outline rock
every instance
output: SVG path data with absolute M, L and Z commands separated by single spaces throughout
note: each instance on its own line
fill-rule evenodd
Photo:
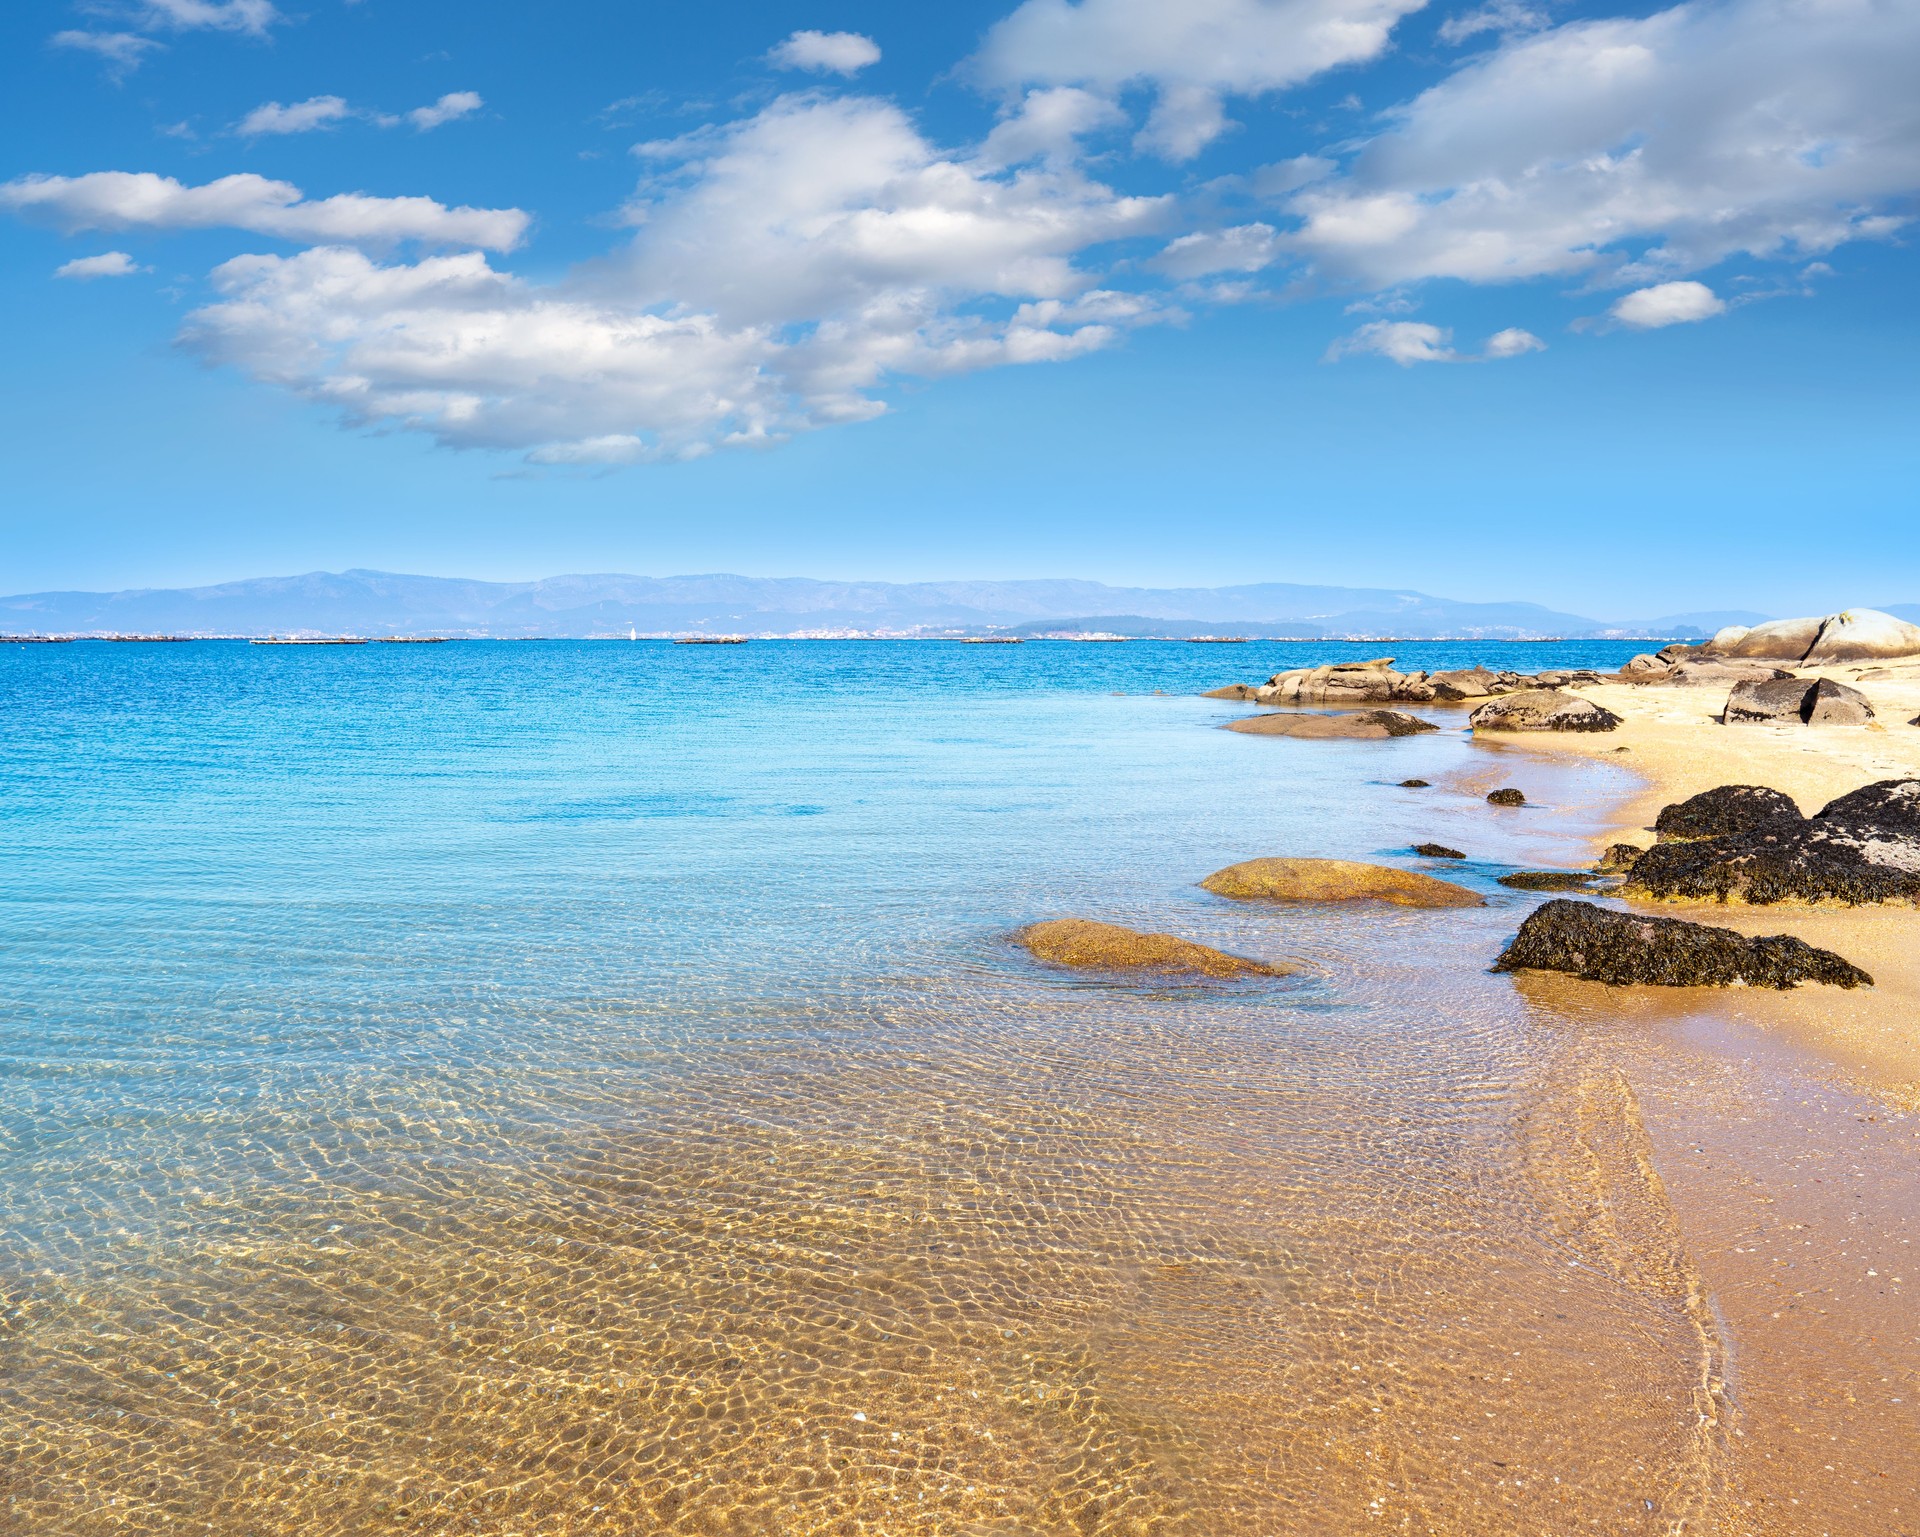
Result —
M 1758 663 L 1709 659 L 1678 663 L 1666 674 L 1665 681 L 1682 686 L 1709 687 L 1732 687 L 1744 682 L 1756 682 L 1792 678 L 1790 672 Z
M 1673 919 L 1615 912 L 1584 902 L 1559 899 L 1545 903 L 1524 921 L 1517 935 L 1492 968 L 1498 973 L 1529 969 L 1565 972 L 1584 979 L 1620 985 L 1701 986 L 1747 985 L 1786 989 L 1808 980 L 1848 988 L 1872 984 L 1872 976 L 1837 955 L 1783 934 L 1752 939 L 1727 929 Z
M 1435 699 L 1452 701 L 1484 697 L 1493 693 L 1497 685 L 1495 675 L 1484 668 L 1477 667 L 1472 669 L 1458 669 L 1431 674 L 1428 679 Z
M 1796 662 L 1805 657 L 1817 640 L 1824 622 L 1820 617 L 1767 622 L 1751 628 L 1729 627 L 1718 632 L 1703 650 L 1703 655 L 1742 658 L 1763 658 Z
M 1256 690 L 1253 686 L 1236 684 L 1209 691 L 1200 696 L 1205 698 L 1250 701 L 1255 698 Z
M 1802 658 L 1810 666 L 1898 658 L 1920 654 L 1920 627 L 1883 612 L 1867 609 L 1851 609 L 1829 617 L 1824 622 L 1817 639 Z
M 1608 845 L 1596 867 L 1596 873 L 1605 875 L 1623 873 L 1631 869 L 1632 865 L 1644 851 L 1640 846 L 1621 842 Z
M 1052 964 L 1084 969 L 1147 972 L 1166 975 L 1199 975 L 1218 978 L 1289 975 L 1297 968 L 1247 959 L 1163 933 L 1145 933 L 1117 925 L 1088 920 L 1064 919 L 1041 922 L 1020 930 L 1013 938 L 1040 960 Z
M 1380 739 L 1413 735 L 1438 730 L 1436 726 L 1419 718 L 1392 710 L 1378 709 L 1345 714 L 1284 714 L 1252 716 L 1227 723 L 1224 729 L 1245 734 L 1269 735 L 1313 739 Z
M 1622 723 L 1619 716 L 1590 700 L 1554 689 L 1532 689 L 1515 693 L 1479 705 L 1468 719 L 1473 730 L 1516 731 L 1565 731 L 1592 732 L 1614 730 Z
M 1779 817 L 1740 832 L 1705 839 L 1661 843 L 1638 857 L 1628 875 L 1628 891 L 1668 899 L 1741 901 L 1758 905 L 1786 901 L 1846 903 L 1920 902 L 1920 780 L 1886 780 L 1841 797 L 1809 819 Z
M 1423 788 L 1430 787 L 1430 782 L 1423 779 L 1411 778 L 1399 782 L 1399 787 L 1412 788 Z
M 1510 888 L 1531 891 L 1556 891 L 1585 890 L 1598 878 L 1592 871 L 1526 871 L 1512 873 L 1497 878 L 1499 884 Z
M 1517 807 L 1527 803 L 1524 794 L 1516 788 L 1508 787 L 1494 790 L 1485 797 L 1489 804 L 1507 807 Z
M 1761 786 L 1730 785 L 1704 791 L 1682 802 L 1663 807 L 1653 827 L 1659 842 L 1713 838 L 1746 831 L 1783 816 L 1799 821 L 1801 814 L 1795 801 L 1781 792 Z
M 1862 725 L 1874 719 L 1872 707 L 1864 695 L 1831 679 L 1796 679 L 1792 677 L 1763 682 L 1751 681 L 1736 684 L 1721 715 L 1723 724 L 1757 723 L 1835 725 Z
M 1467 889 L 1428 876 L 1391 867 L 1339 860 L 1270 858 L 1245 861 L 1213 873 L 1199 884 L 1218 895 L 1241 900 L 1260 899 L 1300 902 L 1375 900 L 1406 906 L 1440 908 L 1484 905 L 1482 898 Z
M 1463 860 L 1467 857 L 1464 852 L 1436 843 L 1426 843 L 1412 847 L 1412 852 L 1423 857 L 1456 860 Z
M 1620 670 L 1623 677 L 1635 680 L 1666 676 L 1675 665 L 1672 659 L 1655 654 L 1640 654 L 1630 659 Z

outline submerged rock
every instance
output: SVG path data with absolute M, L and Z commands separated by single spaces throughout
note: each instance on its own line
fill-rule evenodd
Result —
M 1430 782 L 1420 778 L 1411 778 L 1399 782 L 1399 787 L 1412 788 L 1423 788 L 1430 787 Z
M 1213 893 L 1238 900 L 1259 899 L 1299 902 L 1327 902 L 1373 900 L 1408 906 L 1435 908 L 1485 905 L 1481 897 L 1465 888 L 1415 872 L 1359 862 L 1323 859 L 1265 858 L 1243 862 L 1213 873 L 1199 884 Z
M 1770 681 L 1744 681 L 1734 687 L 1722 713 L 1723 724 L 1762 723 L 1801 723 L 1817 725 L 1862 725 L 1874 719 L 1873 709 L 1864 694 L 1827 678 L 1808 680 L 1788 677 Z
M 1498 877 L 1498 883 L 1509 888 L 1531 891 L 1566 891 L 1587 889 L 1598 878 L 1594 873 L 1585 871 L 1522 871 Z
M 1463 860 L 1467 857 L 1464 852 L 1436 843 L 1424 843 L 1413 847 L 1412 852 L 1423 857 L 1457 860 Z
M 1920 901 L 1920 779 L 1882 781 L 1842 796 L 1808 819 L 1782 816 L 1740 832 L 1704 839 L 1661 843 L 1636 859 L 1629 874 L 1627 890 L 1652 897 L 1768 904 L 1784 901 L 1829 902 L 1848 904 Z
M 1382 739 L 1437 731 L 1436 725 L 1399 711 L 1377 709 L 1336 715 L 1296 713 L 1252 716 L 1227 723 L 1224 729 L 1245 734 L 1269 735 L 1308 739 Z
M 1235 684 L 1205 692 L 1201 697 L 1239 701 L 1252 701 L 1256 694 L 1255 688 L 1248 685 Z
M 1040 922 L 1018 931 L 1014 938 L 1039 960 L 1052 964 L 1078 968 L 1226 978 L 1246 976 L 1284 976 L 1297 968 L 1236 956 L 1167 934 L 1141 932 L 1122 926 L 1089 920 L 1063 919 Z
M 1517 807 L 1526 804 L 1526 797 L 1518 788 L 1506 787 L 1491 791 L 1485 798 L 1489 804 L 1506 807 Z
M 1700 986 L 1747 985 L 1786 989 L 1806 980 L 1848 988 L 1872 984 L 1871 976 L 1838 955 L 1785 935 L 1751 938 L 1723 928 L 1679 920 L 1616 912 L 1583 902 L 1559 899 L 1547 902 L 1530 915 L 1492 969 L 1498 973 L 1526 969 L 1562 972 L 1589 980 L 1621 985 Z
M 1621 718 L 1593 701 L 1555 689 L 1529 689 L 1489 701 L 1474 710 L 1468 720 L 1473 730 L 1594 732 L 1615 730 L 1621 723 Z
M 1801 814 L 1796 803 L 1782 792 L 1761 786 L 1727 785 L 1704 791 L 1684 801 L 1664 807 L 1656 818 L 1654 829 L 1659 842 L 1712 838 L 1743 832 L 1780 817 L 1800 820 Z

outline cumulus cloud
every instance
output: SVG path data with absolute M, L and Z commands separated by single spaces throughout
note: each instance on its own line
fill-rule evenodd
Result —
M 1479 355 L 1458 353 L 1453 347 L 1451 330 L 1423 322 L 1377 320 L 1365 324 L 1349 336 L 1335 340 L 1322 361 L 1333 362 L 1345 357 L 1370 354 L 1381 356 L 1404 367 L 1427 362 L 1478 362 L 1503 360 L 1546 349 L 1543 340 L 1521 328 L 1507 328 L 1492 335 Z
M 1064 360 L 1111 345 L 1130 329 L 1178 316 L 1152 297 L 1097 286 L 1075 257 L 1105 242 L 1161 228 L 1167 200 L 1122 197 L 1070 168 L 1044 164 L 1007 168 L 939 152 L 897 107 L 875 100 L 792 97 L 742 122 L 647 148 L 646 214 L 627 250 L 551 285 L 525 283 L 473 253 L 386 265 L 337 244 L 286 256 L 239 256 L 216 271 L 217 300 L 191 316 L 184 340 L 201 355 L 340 409 L 350 420 L 420 429 L 453 446 L 518 449 L 540 464 L 616 464 L 697 454 L 878 414 L 886 408 L 874 392 L 891 378 Z
M 0 208 L 47 221 L 67 231 L 140 228 L 174 230 L 227 227 L 298 241 L 345 242 L 388 245 L 405 240 L 506 250 L 517 246 L 531 221 L 520 209 L 450 208 L 426 197 L 377 197 L 352 192 L 310 202 L 294 185 L 251 174 L 232 175 L 195 187 L 153 173 L 95 172 L 76 177 L 30 176 L 0 184 Z
M 1178 5 L 1156 0 L 1028 0 L 991 29 L 975 62 L 980 77 L 991 86 L 1079 85 L 1111 95 L 1130 85 L 1145 84 L 1156 90 L 1156 102 L 1138 141 L 1140 147 L 1176 161 L 1192 158 L 1227 129 L 1223 97 L 1254 95 L 1297 84 L 1332 68 L 1373 58 L 1385 49 L 1393 25 L 1425 0 L 1182 0 Z
M 87 281 L 101 278 L 128 276 L 147 270 L 136 265 L 128 252 L 110 251 L 96 255 L 73 259 L 58 267 L 53 275 L 57 278 Z
M 263 36 L 270 27 L 285 18 L 269 0 L 137 0 L 135 8 L 140 24 L 155 28 L 226 31 Z
M 1920 188 L 1920 114 L 1914 111 L 1913 68 L 1920 51 L 1920 5 L 1869 0 L 1699 0 L 1648 16 L 1576 22 L 1506 43 L 1413 100 L 1360 152 L 1345 175 L 1301 191 L 1291 206 L 1304 222 L 1291 241 L 1328 278 L 1379 287 L 1439 276 L 1491 282 L 1583 273 L 1629 281 L 1698 270 L 1740 251 L 1761 256 L 1822 252 L 1847 240 L 1885 234 L 1895 221 L 1886 206 Z
M 269 102 L 253 109 L 235 126 L 235 132 L 245 136 L 295 134 L 329 128 L 353 115 L 346 101 L 337 94 L 313 97 L 291 105 Z
M 1252 273 L 1270 264 L 1281 244 L 1277 231 L 1269 224 L 1258 222 L 1219 230 L 1196 232 L 1177 237 L 1149 262 L 1150 267 L 1177 279 L 1189 279 L 1222 272 Z
M 55 47 L 94 53 L 106 63 L 109 74 L 118 79 L 138 68 L 146 54 L 166 46 L 155 39 L 124 31 L 98 32 L 79 30 L 63 30 L 52 35 L 48 42 Z
M 1095 94 L 1071 86 L 1032 90 L 1005 114 L 988 135 L 975 159 L 985 167 L 1002 168 L 1035 160 L 1070 161 L 1081 153 L 1080 139 L 1098 131 L 1125 125 L 1127 118 L 1117 105 Z
M 461 91 L 443 94 L 431 105 L 413 109 L 405 114 L 406 120 L 418 130 L 425 132 L 474 113 L 484 106 L 483 98 L 475 91 Z
M 1637 290 L 1622 297 L 1613 305 L 1609 313 L 1622 324 L 1637 329 L 1650 329 L 1711 318 L 1725 312 L 1727 305 L 1706 285 L 1696 281 L 1672 281 Z
M 851 32 L 828 33 L 816 30 L 804 30 L 795 32 L 769 52 L 769 61 L 778 67 L 820 73 L 834 73 L 848 77 L 877 62 L 881 56 L 881 50 L 869 37 Z

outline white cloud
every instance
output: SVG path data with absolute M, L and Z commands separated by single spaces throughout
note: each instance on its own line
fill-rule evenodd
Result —
M 1548 19 L 1544 11 L 1521 0 L 1492 0 L 1478 9 L 1450 17 L 1439 28 L 1438 35 L 1441 41 L 1456 45 L 1481 34 L 1490 32 L 1505 35 L 1538 31 L 1547 25 Z
M 657 168 L 631 249 L 552 285 L 523 283 L 476 253 L 387 266 L 335 245 L 288 256 L 240 256 L 215 272 L 220 298 L 193 315 L 184 338 L 201 355 L 338 408 L 351 420 L 426 431 L 448 445 L 521 450 L 539 464 L 627 463 L 772 441 L 797 431 L 871 418 L 886 408 L 874 392 L 891 378 L 1063 360 L 1111 345 L 1132 328 L 1179 317 L 1152 297 L 1097 287 L 1074 258 L 1100 243 L 1160 228 L 1166 200 L 1122 197 L 1067 167 L 999 168 L 937 152 L 894 105 L 872 99 L 783 98 L 749 120 L 645 149 Z
M 1347 337 L 1338 339 L 1328 350 L 1323 361 L 1332 362 L 1348 356 L 1372 354 L 1382 356 L 1405 368 L 1423 362 L 1481 362 L 1509 359 L 1545 349 L 1546 345 L 1540 338 L 1521 328 L 1507 328 L 1492 335 L 1479 355 L 1463 354 L 1453 350 L 1451 330 L 1423 322 L 1377 320 L 1366 324 Z
M 1195 232 L 1175 238 L 1148 265 L 1176 279 L 1189 279 L 1221 272 L 1253 273 L 1269 265 L 1280 248 L 1279 236 L 1273 226 L 1259 222 L 1213 231 Z
M 270 0 L 137 0 L 139 24 L 150 27 L 168 27 L 179 30 L 212 30 L 264 35 L 271 26 L 284 18 Z
M 270 101 L 254 109 L 235 126 L 235 132 L 244 136 L 295 134 L 332 127 L 353 114 L 345 100 L 336 94 L 315 97 L 290 105 Z
M 1028 0 L 992 28 L 975 63 L 981 78 L 991 86 L 1080 85 L 1112 94 L 1132 84 L 1150 84 L 1159 95 L 1139 145 L 1176 161 L 1191 158 L 1226 129 L 1222 97 L 1259 94 L 1299 83 L 1335 67 L 1371 59 L 1384 50 L 1393 25 L 1425 0 L 1140 0 Z
M 163 49 L 165 45 L 154 39 L 127 32 L 92 32 L 80 30 L 62 30 L 49 39 L 51 46 L 94 53 L 108 64 L 108 73 L 117 79 L 136 69 L 148 52 Z
M 406 118 L 417 130 L 425 132 L 474 113 L 484 106 L 483 98 L 476 92 L 461 91 L 444 94 L 431 105 L 413 109 L 406 114 Z
M 1458 358 L 1451 346 L 1451 331 L 1428 323 L 1382 320 L 1366 323 L 1348 337 L 1337 340 L 1327 351 L 1324 361 L 1332 362 L 1348 356 L 1377 354 L 1405 367 L 1421 362 L 1451 362 Z
M 101 278 L 127 276 L 148 270 L 136 265 L 129 254 L 121 251 L 110 251 L 96 255 L 70 260 L 55 270 L 54 277 L 86 281 Z
M 1058 162 L 1076 159 L 1080 152 L 1079 138 L 1100 130 L 1124 125 L 1129 120 L 1117 105 L 1099 96 L 1071 86 L 1032 90 L 994 126 L 975 158 L 982 166 L 997 169 L 1041 159 Z
M 1821 252 L 1847 240 L 1886 233 L 1889 202 L 1920 189 L 1920 125 L 1912 84 L 1920 47 L 1920 7 L 1909 0 L 1698 0 L 1650 16 L 1576 22 L 1505 44 L 1413 100 L 1358 156 L 1346 175 L 1299 193 L 1292 206 L 1305 222 L 1291 242 L 1331 279 L 1380 287 L 1437 276 L 1487 282 L 1587 273 L 1630 281 L 1697 270 L 1741 251 L 1763 256 Z
M 829 72 L 849 76 L 877 62 L 881 57 L 881 50 L 869 37 L 851 32 L 828 33 L 816 30 L 804 30 L 795 32 L 769 52 L 768 59 L 778 67 L 815 72 Z
M 1546 343 L 1537 336 L 1521 328 L 1507 328 L 1496 333 L 1488 339 L 1483 355 L 1487 358 L 1497 360 L 1515 357 L 1533 352 L 1546 350 Z
M 1609 313 L 1620 323 L 1638 329 L 1651 329 L 1679 323 L 1700 321 L 1724 313 L 1727 306 L 1709 287 L 1696 281 L 1673 281 L 1637 290 L 1624 296 L 1613 305 Z
M 531 221 L 520 209 L 449 208 L 425 197 L 376 197 L 352 192 L 309 202 L 295 185 L 239 173 L 197 187 L 151 173 L 95 172 L 76 177 L 31 176 L 0 184 L 0 208 L 47 220 L 68 231 L 96 229 L 194 229 L 227 227 L 294 240 L 386 244 L 409 240 L 507 250 L 518 244 Z

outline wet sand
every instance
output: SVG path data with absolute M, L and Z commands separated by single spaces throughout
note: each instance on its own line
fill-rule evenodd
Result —
M 1704 1288 L 1727 1360 L 1728 1437 L 1724 1492 L 1710 1530 L 1755 1537 L 1891 1537 L 1920 1531 L 1920 1089 L 1920 914 L 1908 908 L 1836 909 L 1659 904 L 1659 911 L 1757 933 L 1791 933 L 1852 958 L 1875 975 L 1876 988 L 1854 992 L 1806 986 L 1792 992 L 1614 989 L 1536 974 L 1516 984 L 1536 1007 L 1614 1061 L 1632 1090 L 1682 1245 Z M 1645 843 L 1658 807 L 1722 783 L 1759 783 L 1786 791 L 1808 812 L 1865 782 L 1920 773 L 1920 668 L 1890 680 L 1861 680 L 1882 723 L 1871 728 L 1722 728 L 1710 716 L 1722 697 L 1714 690 L 1611 686 L 1581 690 L 1625 718 L 1620 732 L 1589 738 L 1552 738 L 1499 749 L 1517 761 L 1532 753 L 1619 756 L 1646 782 L 1607 837 Z M 1854 684 L 1853 670 L 1828 670 Z

